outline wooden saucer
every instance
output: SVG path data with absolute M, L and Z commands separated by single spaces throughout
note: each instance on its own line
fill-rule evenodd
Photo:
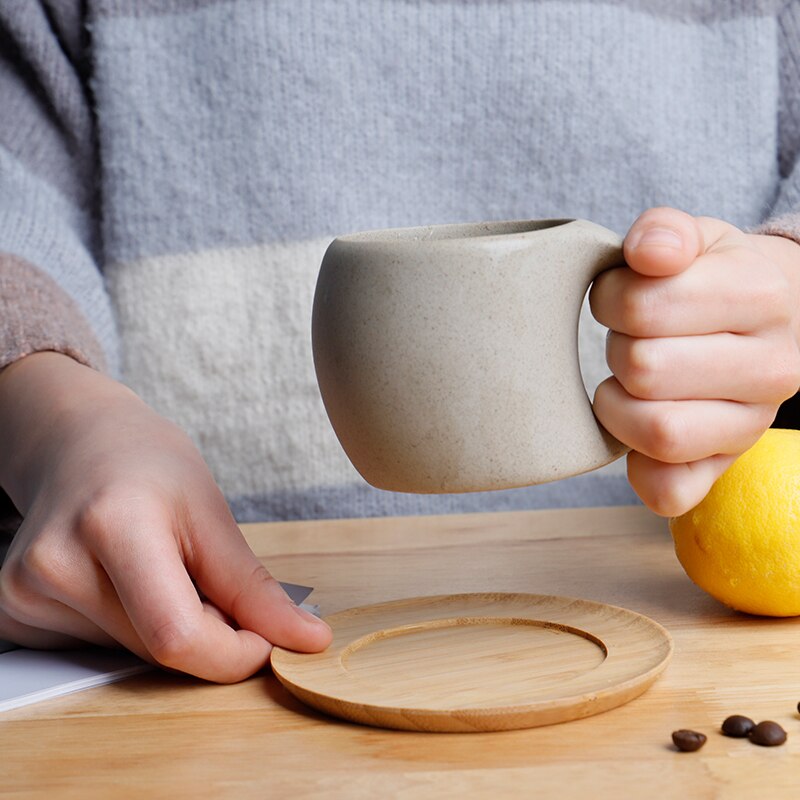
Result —
M 301 701 L 321 711 L 358 723 L 407 730 L 453 732 L 506 730 L 552 724 L 582 718 L 620 706 L 644 692 L 665 668 L 673 650 L 668 632 L 649 618 L 622 608 L 580 599 L 545 595 L 480 593 L 413 598 L 350 609 L 325 618 L 335 633 L 331 646 L 323 653 L 306 655 L 275 647 L 271 659 L 273 671 L 284 686 Z

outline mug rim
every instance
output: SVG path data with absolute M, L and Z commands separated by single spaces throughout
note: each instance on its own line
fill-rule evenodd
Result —
M 337 236 L 337 240 L 344 243 L 408 244 L 436 242 L 440 243 L 479 240 L 500 240 L 513 236 L 542 234 L 576 222 L 577 218 L 547 218 L 541 219 L 498 220 L 479 222 L 467 222 L 392 228 L 375 229 Z

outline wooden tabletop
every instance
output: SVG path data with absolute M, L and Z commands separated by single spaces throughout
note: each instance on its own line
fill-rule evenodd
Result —
M 420 595 L 480 591 L 547 593 L 580 597 L 619 605 L 649 616 L 671 631 L 676 649 L 670 667 L 644 695 L 617 709 L 590 718 L 542 728 L 498 733 L 432 734 L 375 729 L 327 718 L 298 704 L 269 673 L 233 686 L 215 686 L 185 677 L 155 673 L 0 714 L 0 795 L 61 797 L 324 798 L 423 797 L 696 798 L 780 798 L 800 795 L 800 621 L 746 617 L 721 606 L 692 585 L 677 563 L 665 522 L 639 507 L 496 514 L 288 523 L 243 526 L 250 545 L 279 579 L 316 586 L 312 599 L 327 614 L 360 604 Z M 734 713 L 778 721 L 790 734 L 783 747 L 764 748 L 719 734 L 722 719 Z M 693 728 L 709 736 L 705 747 L 697 753 L 678 753 L 669 737 L 678 728 Z

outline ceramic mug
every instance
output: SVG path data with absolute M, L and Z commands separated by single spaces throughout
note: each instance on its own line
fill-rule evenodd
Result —
M 317 379 L 327 413 L 346 454 L 363 477 L 377 488 L 414 493 L 445 493 L 504 489 L 546 482 L 586 472 L 609 463 L 628 451 L 597 422 L 581 377 L 578 355 L 578 323 L 581 304 L 591 281 L 601 271 L 624 263 L 619 235 L 585 220 L 539 220 L 473 223 L 372 231 L 338 237 L 327 248 L 319 273 L 313 306 L 312 341 Z

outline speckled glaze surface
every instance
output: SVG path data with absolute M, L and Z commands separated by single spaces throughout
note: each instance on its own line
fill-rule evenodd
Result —
M 602 270 L 623 263 L 620 238 L 614 233 L 584 219 L 474 223 L 376 231 L 340 237 L 332 242 L 322 262 L 314 302 L 312 332 L 315 367 L 322 397 L 335 432 L 350 460 L 365 479 L 378 488 L 404 492 L 433 493 L 493 490 L 542 483 L 593 470 L 623 455 L 627 449 L 603 429 L 595 418 L 580 375 L 577 334 L 580 306 L 591 280 Z

